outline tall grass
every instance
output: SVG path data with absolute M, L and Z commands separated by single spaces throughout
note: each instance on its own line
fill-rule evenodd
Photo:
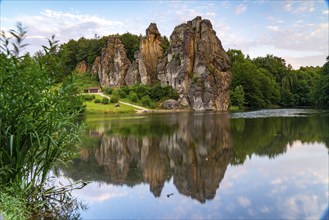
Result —
M 39 212 L 47 208 L 47 196 L 53 195 L 57 188 L 47 186 L 47 176 L 54 164 L 64 161 L 72 155 L 65 149 L 77 141 L 80 126 L 76 119 L 81 112 L 82 100 L 75 94 L 76 90 L 68 79 L 59 90 L 49 90 L 54 84 L 50 73 L 51 61 L 56 54 L 57 41 L 49 41 L 49 47 L 44 46 L 44 53 L 41 60 L 28 55 L 20 56 L 25 46 L 24 41 L 27 31 L 18 23 L 17 30 L 10 30 L 11 39 L 6 37 L 4 32 L 1 33 L 0 74 L 0 210 L 6 218 L 27 218 L 31 212 Z M 13 195 L 17 196 L 12 200 L 8 199 Z M 23 208 L 25 215 L 20 215 Z

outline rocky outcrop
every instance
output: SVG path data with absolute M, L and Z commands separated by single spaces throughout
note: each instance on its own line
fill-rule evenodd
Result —
M 178 101 L 171 99 L 169 99 L 165 101 L 161 104 L 161 107 L 164 109 L 169 109 L 167 110 L 172 109 L 177 109 L 179 108 L 179 104 Z
M 101 73 L 101 63 L 100 65 L 101 61 L 101 57 L 100 56 L 96 57 L 96 58 L 93 63 L 91 70 L 92 75 L 97 76 L 100 71 Z
M 118 36 L 113 35 L 109 37 L 107 47 L 102 49 L 101 56 L 96 58 L 92 67 L 92 73 L 99 76 L 100 83 L 102 87 L 117 86 L 125 85 L 125 79 L 127 71 L 131 63 L 127 57 L 125 49 Z
M 231 80 L 231 63 L 218 38 L 214 30 L 210 21 L 197 16 L 195 19 L 184 24 L 177 26 L 170 37 L 170 45 L 166 56 L 158 66 L 158 78 L 162 86 L 171 85 L 180 95 L 179 101 L 181 106 L 198 110 L 227 110 L 229 103 L 229 91 Z
M 196 17 L 196 18 L 176 27 L 170 37 L 170 45 L 167 51 L 163 51 L 162 44 L 162 38 L 155 23 L 151 23 L 146 32 L 146 36 L 140 40 L 139 50 L 135 52 L 134 57 L 135 59 L 132 65 L 128 59 L 123 45 L 117 36 L 110 36 L 107 47 L 102 50 L 101 56 L 96 58 L 91 69 L 92 73 L 98 76 L 102 87 L 114 86 L 119 87 L 123 85 L 134 85 L 139 83 L 148 85 L 160 82 L 162 86 L 170 85 L 176 90 L 179 95 L 178 104 L 180 108 L 188 108 L 201 111 L 206 110 L 227 110 L 229 105 L 229 92 L 231 81 L 231 64 L 228 56 L 224 50 L 209 20 Z
M 133 85 L 137 83 L 140 83 L 145 85 L 149 85 L 154 83 L 158 81 L 157 72 L 157 66 L 163 56 L 163 50 L 161 46 L 161 42 L 162 38 L 155 23 L 151 23 L 146 30 L 146 36 L 142 38 L 140 42 L 139 49 L 134 55 L 135 60 L 129 69 L 126 78 L 126 85 Z
M 75 69 L 75 70 L 78 74 L 82 74 L 87 72 L 88 70 L 88 65 L 86 61 L 82 61 L 78 63 Z

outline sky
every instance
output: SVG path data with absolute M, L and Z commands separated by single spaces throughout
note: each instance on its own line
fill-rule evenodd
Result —
M 238 49 L 252 58 L 269 54 L 284 58 L 287 64 L 291 64 L 296 69 L 302 66 L 323 66 L 329 53 L 328 24 L 329 20 L 328 0 L 282 0 L 206 1 L 169 0 L 157 1 L 122 1 L 104 0 L 100 1 L 56 0 L 33 1 L 25 0 L 0 0 L 0 8 L 1 30 L 6 32 L 16 27 L 17 22 L 21 22 L 28 30 L 26 41 L 29 45 L 26 51 L 33 53 L 42 49 L 41 45 L 46 45 L 53 34 L 60 43 L 66 43 L 69 39 L 94 38 L 95 34 L 102 36 L 118 33 L 122 34 L 127 32 L 145 35 L 145 31 L 151 22 L 156 23 L 161 34 L 169 37 L 176 26 L 193 19 L 197 16 L 210 20 L 225 50 L 232 49 Z

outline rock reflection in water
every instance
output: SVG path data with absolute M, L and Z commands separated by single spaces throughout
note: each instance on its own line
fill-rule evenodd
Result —
M 214 198 L 220 183 L 224 176 L 226 169 L 232 158 L 232 142 L 230 132 L 230 124 L 228 115 L 213 114 L 213 115 L 176 114 L 169 117 L 154 118 L 150 121 L 133 121 L 130 123 L 121 123 L 114 121 L 108 130 L 99 135 L 100 144 L 94 144 L 92 148 L 82 148 L 79 160 L 75 161 L 75 165 L 79 167 L 88 166 L 92 163 L 96 163 L 102 169 L 102 173 L 110 178 L 106 179 L 106 183 L 134 185 L 143 182 L 147 182 L 150 186 L 150 190 L 155 197 L 159 197 L 166 181 L 173 177 L 174 184 L 180 193 L 195 199 L 202 203 Z M 147 130 L 147 127 L 154 131 L 155 129 L 152 125 L 156 122 L 156 126 L 161 126 L 165 129 L 157 129 L 155 134 L 145 135 L 141 132 Z M 98 179 L 96 175 L 95 177 L 88 180 L 101 181 L 105 179 Z M 79 178 L 90 178 L 91 174 L 84 176 L 79 176 Z M 141 135 L 137 132 L 130 132 L 129 130 L 140 131 Z M 89 171 L 85 170 L 81 174 L 86 173 Z M 67 169 L 68 175 L 72 177 Z M 134 127 L 139 128 L 134 130 Z

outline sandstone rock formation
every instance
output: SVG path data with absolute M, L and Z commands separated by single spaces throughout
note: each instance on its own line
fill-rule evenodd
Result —
M 176 27 L 170 37 L 170 45 L 167 51 L 163 51 L 161 44 L 162 38 L 155 23 L 151 23 L 146 32 L 146 36 L 141 39 L 138 51 L 135 52 L 135 61 L 131 64 L 126 55 L 125 48 L 117 36 L 110 36 L 107 47 L 102 50 L 101 56 L 96 58 L 91 69 L 92 73 L 99 76 L 100 83 L 102 87 L 129 85 L 141 84 L 148 85 L 160 82 L 162 86 L 170 85 L 178 92 L 179 96 L 178 105 L 182 108 L 189 108 L 195 110 L 227 110 L 229 105 L 229 90 L 231 82 L 231 64 L 228 56 L 224 50 L 209 20 L 196 17 L 196 18 Z
M 101 56 L 96 58 L 92 67 L 92 73 L 98 75 L 100 82 L 102 87 L 117 86 L 125 85 L 125 79 L 127 71 L 131 63 L 127 57 L 125 49 L 118 36 L 113 35 L 109 37 L 107 47 L 102 49 Z
M 78 74 L 82 74 L 87 72 L 88 70 L 88 65 L 86 61 L 82 61 L 78 63 L 75 69 L 75 70 Z
M 158 78 L 162 85 L 171 85 L 180 95 L 179 101 L 180 105 L 195 110 L 227 110 L 229 103 L 229 91 L 231 80 L 231 63 L 221 44 L 221 41 L 218 39 L 210 21 L 197 16 L 196 18 L 176 27 L 170 37 L 170 45 L 166 56 L 158 66 Z
M 126 85 L 133 85 L 137 83 L 140 83 L 145 85 L 149 85 L 157 82 L 157 66 L 159 62 L 163 56 L 163 50 L 161 46 L 161 42 L 162 38 L 155 23 L 151 23 L 146 30 L 146 36 L 142 38 L 140 42 L 139 49 L 134 55 L 135 60 L 129 69 L 126 78 Z

